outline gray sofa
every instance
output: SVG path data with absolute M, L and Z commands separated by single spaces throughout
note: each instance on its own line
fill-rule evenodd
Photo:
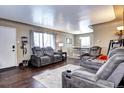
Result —
M 84 54 L 80 56 L 80 59 L 83 61 L 90 59 L 94 59 L 100 56 L 101 54 L 101 50 L 102 48 L 98 46 L 94 46 L 90 48 L 89 53 L 84 53 Z
M 33 55 L 31 55 L 31 60 L 30 58 L 31 64 L 32 66 L 39 67 L 54 63 L 62 61 L 62 57 L 61 53 L 54 52 L 54 50 L 50 47 L 43 48 L 37 47 L 33 47 L 32 49 Z
M 97 71 L 104 63 L 105 62 L 97 62 L 96 58 L 95 60 L 84 60 L 86 61 L 81 60 L 80 65 L 87 68 L 92 69 Z M 109 58 L 113 56 L 115 54 L 124 54 L 124 47 L 120 47 L 120 48 L 113 49 L 113 50 L 109 52 L 108 57 Z
M 124 75 L 124 55 L 123 53 L 121 54 L 115 54 L 110 57 L 108 61 L 101 66 L 98 71 L 93 71 L 90 69 L 91 70 L 78 69 L 72 72 L 70 71 L 64 71 L 62 74 L 62 87 L 65 88 L 104 88 L 109 87 L 111 88 L 118 87 L 118 86 Z

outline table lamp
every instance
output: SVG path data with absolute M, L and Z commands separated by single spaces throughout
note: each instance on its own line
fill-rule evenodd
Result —
M 118 31 L 114 34 L 120 37 L 117 39 L 121 40 L 123 35 L 124 26 L 121 26 L 117 27 L 117 29 Z
M 59 43 L 58 45 L 60 49 L 59 51 L 62 52 L 63 43 Z

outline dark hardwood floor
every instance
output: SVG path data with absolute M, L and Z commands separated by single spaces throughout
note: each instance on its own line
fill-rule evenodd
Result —
M 14 68 L 7 71 L 0 72 L 0 88 L 39 88 L 43 87 L 43 85 L 37 81 L 32 78 L 32 76 L 37 75 L 44 72 L 44 71 L 49 69 L 53 69 L 63 66 L 67 64 L 72 64 L 79 65 L 79 61 L 75 59 L 67 59 L 66 61 L 54 64 L 53 64 L 46 66 L 38 68 L 33 68 L 35 67 L 31 68 L 26 68 L 23 70 L 17 67 L 18 68 Z

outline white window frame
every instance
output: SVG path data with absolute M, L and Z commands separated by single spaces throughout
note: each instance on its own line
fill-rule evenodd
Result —
M 89 36 L 82 36 L 84 37 L 80 37 L 80 41 L 81 47 L 90 47 L 91 45 L 91 37 Z M 83 46 L 83 41 L 85 44 Z M 83 40 L 84 38 L 84 42 Z M 89 40 L 88 41 L 88 39 L 89 39 Z
M 44 47 L 48 47 L 49 45 L 49 47 L 53 47 L 51 48 L 55 49 L 55 35 L 54 34 L 46 33 L 37 32 L 33 32 L 33 47 L 42 47 L 40 48 Z M 45 41 L 45 35 L 48 35 L 48 40 L 52 40 L 47 42 L 51 43 L 49 44 L 48 45 L 48 46 L 46 46 Z M 36 40 L 34 35 L 36 34 L 39 34 L 38 39 L 39 39 L 38 42 L 35 42 L 35 40 Z M 42 41 L 42 42 L 41 43 L 41 41 Z M 39 44 L 38 45 L 38 43 L 39 43 Z

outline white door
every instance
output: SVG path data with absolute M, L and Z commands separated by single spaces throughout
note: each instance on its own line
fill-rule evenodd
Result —
M 17 66 L 16 55 L 16 29 L 14 28 L 0 26 L 0 69 L 5 68 L 16 66 Z

